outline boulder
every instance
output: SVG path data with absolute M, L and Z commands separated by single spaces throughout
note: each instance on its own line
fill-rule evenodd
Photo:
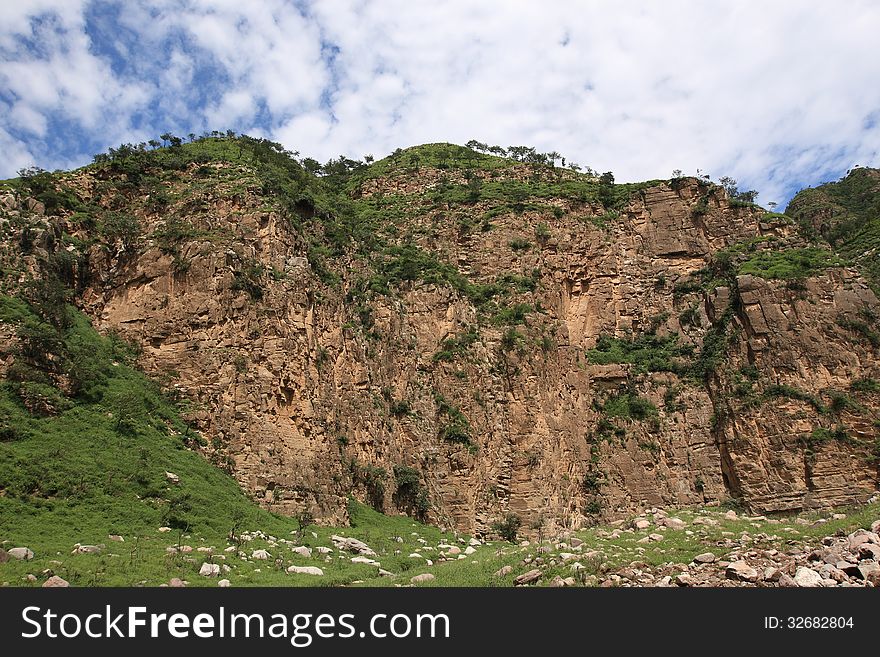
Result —
M 59 576 L 53 575 L 46 580 L 42 585 L 43 588 L 66 587 L 70 586 L 68 582 Z
M 513 568 L 509 565 L 505 565 L 497 571 L 492 575 L 497 578 L 507 576 L 513 572 Z
M 675 530 L 680 530 L 686 528 L 686 523 L 680 519 L 675 517 L 667 517 L 660 520 L 658 524 L 667 528 Z
M 7 551 L 9 556 L 19 560 L 30 560 L 34 558 L 34 553 L 29 548 L 25 547 L 16 547 Z
M 225 588 L 230 587 L 231 583 L 230 580 L 226 579 L 222 579 L 218 581 L 218 587 Z
M 809 568 L 803 567 L 799 567 L 795 573 L 794 580 L 799 587 L 817 587 L 822 586 L 822 577 L 815 571 Z
M 409 580 L 413 584 L 418 584 L 428 582 L 435 580 L 435 576 L 430 573 L 425 573 L 414 576 Z
M 728 565 L 725 572 L 728 579 L 731 579 L 753 583 L 758 580 L 758 572 L 744 561 L 734 561 Z
M 650 521 L 643 519 L 637 519 L 633 521 L 632 525 L 634 529 L 641 531 L 649 528 L 651 525 Z
M 337 549 L 343 550 L 360 554 L 366 556 L 378 556 L 371 548 L 361 541 L 357 539 L 344 537 L 333 535 L 331 539 Z
M 206 577 L 212 577 L 220 575 L 220 564 L 203 563 L 199 571 L 199 574 Z
M 166 471 L 165 473 L 166 480 L 170 483 L 177 486 L 180 482 L 179 476 L 171 472 Z
M 300 566 L 292 565 L 287 568 L 287 573 L 298 574 L 303 574 L 317 576 L 323 576 L 324 573 L 322 569 L 314 566 Z
M 293 552 L 298 554 L 309 559 L 312 555 L 312 550 L 305 546 L 300 546 L 292 548 Z
M 702 553 L 694 557 L 693 560 L 694 563 L 703 564 L 712 563 L 716 561 L 716 555 L 710 552 L 705 552 L 707 553 Z
M 252 552 L 251 558 L 257 560 L 268 560 L 271 555 L 264 549 L 257 549 Z
M 534 569 L 516 577 L 514 581 L 515 585 L 520 586 L 532 583 L 540 579 L 542 575 L 541 571 L 537 569 Z
M 184 588 L 187 584 L 179 578 L 175 577 L 169 581 L 168 586 L 174 588 Z

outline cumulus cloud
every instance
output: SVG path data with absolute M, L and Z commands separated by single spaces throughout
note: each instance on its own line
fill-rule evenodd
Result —
M 502 145 L 525 144 L 564 153 L 569 159 L 602 171 L 613 170 L 619 181 L 668 177 L 673 169 L 738 177 L 742 186 L 760 190 L 759 201 L 783 201 L 800 187 L 837 177 L 853 164 L 880 165 L 880 61 L 869 48 L 880 26 L 880 6 L 871 1 L 702 3 L 682 0 L 659 3 L 504 2 L 316 0 L 310 2 L 210 0 L 136 2 L 29 0 L 0 8 L 0 140 L 7 154 L 0 175 L 10 175 L 25 157 L 49 167 L 123 141 L 143 139 L 169 129 L 181 133 L 230 128 L 275 138 L 289 147 L 322 160 L 337 156 L 386 155 L 397 147 L 436 141 L 464 142 L 472 138 Z

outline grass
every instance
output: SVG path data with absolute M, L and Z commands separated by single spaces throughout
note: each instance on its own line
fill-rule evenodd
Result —
M 587 352 L 588 361 L 595 364 L 625 363 L 633 365 L 636 372 L 679 372 L 688 358 L 693 355 L 693 347 L 678 344 L 679 337 L 676 333 L 660 337 L 649 332 L 629 338 L 617 338 L 605 335 L 600 336 L 595 347 Z

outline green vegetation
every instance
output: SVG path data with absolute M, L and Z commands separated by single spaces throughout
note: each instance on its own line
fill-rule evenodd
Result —
M 809 247 L 778 251 L 761 251 L 741 264 L 738 270 L 738 274 L 750 274 L 764 278 L 788 280 L 807 278 L 830 267 L 839 266 L 841 262 L 830 251 L 816 247 Z
M 629 339 L 601 335 L 595 347 L 587 352 L 588 361 L 595 364 L 632 363 L 634 373 L 661 372 L 680 372 L 685 368 L 689 358 L 693 355 L 693 347 L 679 344 L 679 337 L 676 333 L 660 337 L 652 333 L 636 335 Z
M 459 409 L 452 405 L 441 395 L 438 392 L 435 396 L 438 415 L 445 416 L 446 420 L 441 426 L 439 434 L 441 439 L 448 442 L 462 444 L 468 447 L 473 452 L 476 448 L 472 440 L 471 427 L 467 418 Z
M 516 514 L 511 512 L 506 515 L 504 519 L 498 521 L 492 525 L 493 531 L 497 533 L 502 539 L 511 543 L 516 543 L 519 530 L 522 524 L 521 518 Z
M 632 391 L 626 391 L 609 396 L 603 403 L 601 407 L 602 413 L 609 417 L 613 417 L 641 421 L 657 415 L 657 409 L 655 405 L 643 397 Z
M 855 168 L 839 181 L 824 184 L 816 188 L 802 190 L 791 201 L 786 209 L 785 214 L 797 222 L 803 234 L 810 238 L 827 240 L 837 255 L 856 265 L 874 287 L 875 291 L 880 291 L 880 173 L 877 169 Z

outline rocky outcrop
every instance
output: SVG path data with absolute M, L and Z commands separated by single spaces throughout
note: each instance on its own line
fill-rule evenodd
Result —
M 614 516 L 651 506 L 712 503 L 735 495 L 758 511 L 780 511 L 863 501 L 877 486 L 877 469 L 864 448 L 877 434 L 878 394 L 850 392 L 852 380 L 879 376 L 876 348 L 835 322 L 847 313 L 880 311 L 877 298 L 853 269 L 833 268 L 807 279 L 802 289 L 749 275 L 703 289 L 685 286 L 718 252 L 750 239 L 789 239 L 795 229 L 784 222 L 767 222 L 759 209 L 732 207 L 723 191 L 692 180 L 656 184 L 635 193 L 618 217 L 606 218 L 600 205 L 567 197 L 543 199 L 543 207 L 497 213 L 489 230 L 461 232 L 460 214 L 479 219 L 491 206 L 482 200 L 455 212 L 421 203 L 417 195 L 435 187 L 445 174 L 427 167 L 403 176 L 367 180 L 354 196 L 410 195 L 407 229 L 413 242 L 454 266 L 474 284 L 491 284 L 509 273 L 535 285 L 509 288 L 506 304 L 530 304 L 522 319 L 499 321 L 460 290 L 437 283 L 399 280 L 393 293 L 360 300 L 355 293 L 369 269 L 351 253 L 332 262 L 341 282 L 329 286 L 319 279 L 306 237 L 258 187 L 207 186 L 161 211 L 136 210 L 145 238 L 125 254 L 95 245 L 89 254 L 91 274 L 78 302 L 102 330 L 114 330 L 143 346 L 139 365 L 190 402 L 189 420 L 207 440 L 205 455 L 229 470 L 260 503 L 283 513 L 311 512 L 326 521 L 343 522 L 350 492 L 389 509 L 406 507 L 395 495 L 394 466 L 415 468 L 431 504 L 427 514 L 432 521 L 482 533 L 511 511 L 523 518 L 523 529 L 583 526 L 599 515 Z M 622 339 L 649 333 L 661 338 L 675 335 L 689 357 L 705 352 L 707 340 L 725 339 L 722 356 L 703 379 L 667 371 L 641 371 L 631 363 L 594 363 L 586 355 L 604 335 Z M 620 417 L 603 430 L 603 403 L 624 390 L 650 402 L 655 411 L 642 418 Z M 173 216 L 191 229 L 170 248 L 159 237 Z M 853 405 L 820 412 L 810 398 L 828 406 L 828 390 L 848 394 Z M 477 337 L 440 359 L 445 342 L 472 331 Z M 457 421 L 467 428 L 468 442 L 444 440 L 444 431 Z M 366 467 L 384 469 L 384 491 L 371 486 Z M 737 396 L 743 367 L 749 370 L 754 392 Z M 95 183 L 83 172 L 73 181 L 85 196 Z M 799 397 L 765 396 L 771 386 L 799 391 Z M 848 440 L 822 440 L 826 433 L 845 425 Z

